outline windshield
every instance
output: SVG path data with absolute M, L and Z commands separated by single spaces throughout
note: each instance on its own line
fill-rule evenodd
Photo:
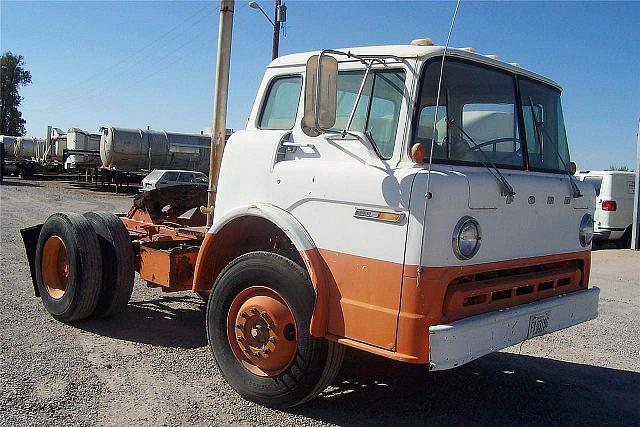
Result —
M 529 166 L 531 170 L 552 171 L 566 171 L 570 160 L 560 98 L 560 91 L 529 79 L 520 78 L 519 82 L 527 146 Z
M 149 181 L 153 181 L 157 180 L 162 176 L 163 172 L 164 171 L 158 170 L 154 170 L 148 174 L 145 178 L 145 179 Z
M 205 174 L 201 173 L 196 173 L 195 176 L 195 182 L 198 183 L 208 183 L 208 178 Z
M 419 103 L 418 123 L 414 133 L 413 143 L 425 144 L 427 157 L 434 140 L 433 162 L 440 163 L 480 165 L 488 163 L 503 168 L 525 169 L 529 156 L 529 170 L 566 171 L 563 162 L 568 165 L 569 159 L 558 91 L 542 84 L 526 79 L 518 79 L 511 73 L 456 58 L 447 58 L 444 66 L 437 119 L 434 134 L 434 117 L 440 65 L 440 61 L 433 61 L 428 64 L 424 74 Z M 521 138 L 519 105 L 530 105 L 529 97 L 540 106 L 523 112 L 527 145 L 522 143 Z M 517 87 L 520 83 L 520 104 L 517 99 Z M 523 146 L 528 146 L 524 154 Z
M 432 61 L 426 70 L 420 98 L 420 112 L 417 131 L 414 143 L 423 143 L 429 153 L 432 139 L 435 135 L 434 161 L 453 163 L 467 163 L 474 164 L 489 161 L 501 166 L 514 167 L 525 167 L 519 137 L 518 118 L 516 112 L 516 92 L 514 78 L 508 73 L 456 59 L 447 59 L 445 63 L 441 88 L 436 131 L 433 136 L 433 128 L 438 81 L 440 69 L 440 61 Z

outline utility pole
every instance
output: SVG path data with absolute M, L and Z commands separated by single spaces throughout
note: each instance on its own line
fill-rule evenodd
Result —
M 216 75 L 214 90 L 214 97 L 209 176 L 208 199 L 207 208 L 200 210 L 207 214 L 207 227 L 211 226 L 213 222 L 213 215 L 217 192 L 220 169 L 225 143 L 228 90 L 233 22 L 234 6 L 234 0 L 222 0 L 220 3 L 219 30 L 217 50 Z
M 279 46 L 280 20 L 280 16 L 281 0 L 275 0 L 274 24 L 274 28 L 272 50 L 272 60 L 276 59 L 279 55 Z
M 635 178 L 634 209 L 633 218 L 631 249 L 640 250 L 640 118 L 638 122 L 637 145 L 636 155 Z

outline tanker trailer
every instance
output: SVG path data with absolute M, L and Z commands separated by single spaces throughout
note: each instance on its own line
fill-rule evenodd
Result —
M 4 135 L 0 135 L 0 141 L 3 145 L 4 151 L 4 159 L 7 160 L 15 158 L 15 148 L 17 141 L 18 137 Z
M 65 169 L 75 169 L 81 167 L 93 167 L 101 165 L 100 154 L 100 134 L 93 134 L 77 128 L 70 128 L 66 135 L 66 147 L 68 151 L 72 153 L 76 151 L 83 153 L 73 154 L 69 155 L 65 163 Z
M 15 144 L 14 149 L 14 157 L 19 160 L 24 160 L 35 159 L 36 155 L 37 144 L 35 138 L 22 137 L 18 137 Z
M 188 134 L 160 131 L 118 128 L 109 126 L 101 128 L 100 153 L 103 167 L 112 170 L 129 172 L 158 169 L 181 169 L 208 172 L 210 149 L 210 137 L 198 134 Z

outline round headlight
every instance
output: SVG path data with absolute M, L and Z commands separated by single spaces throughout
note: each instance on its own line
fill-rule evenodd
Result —
M 453 251 L 457 258 L 464 260 L 472 258 L 479 251 L 481 237 L 479 223 L 474 219 L 465 215 L 457 224 L 454 229 L 452 240 Z
M 593 235 L 593 217 L 589 214 L 585 214 L 582 218 L 580 225 L 579 232 L 579 239 L 580 243 L 584 248 L 592 243 Z

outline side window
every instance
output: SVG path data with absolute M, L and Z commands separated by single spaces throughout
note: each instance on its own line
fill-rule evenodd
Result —
M 176 181 L 178 177 L 178 172 L 167 172 L 163 175 L 162 179 L 168 181 Z
M 375 74 L 373 93 L 371 101 L 366 130 L 373 141 L 377 145 L 381 155 L 385 159 L 392 158 L 404 88 L 404 82 L 405 76 L 404 72 L 395 71 L 393 72 L 381 72 Z
M 404 89 L 405 72 L 401 70 L 391 70 L 389 71 L 376 71 L 370 72 L 365 83 L 351 124 L 348 130 L 365 133 L 376 146 L 384 159 L 389 159 L 393 154 L 395 140 Z M 346 127 L 365 73 L 361 71 L 355 72 L 339 72 L 337 84 L 338 88 L 337 98 L 336 123 L 334 129 L 341 130 Z
M 302 78 L 299 76 L 287 76 L 274 79 L 271 83 L 267 91 L 266 100 L 263 105 L 262 111 L 259 120 L 259 128 L 268 130 L 271 129 L 288 130 L 294 128 L 302 86 Z
M 346 127 L 364 75 L 364 71 L 356 71 L 354 72 L 340 72 L 337 81 L 337 95 L 336 122 L 333 129 L 342 130 Z M 374 77 L 370 72 L 364 87 L 349 130 L 356 131 L 361 131 L 365 128 L 367 112 L 372 85 Z
M 180 173 L 178 180 L 179 182 L 190 183 L 194 183 L 194 177 L 192 173 Z

